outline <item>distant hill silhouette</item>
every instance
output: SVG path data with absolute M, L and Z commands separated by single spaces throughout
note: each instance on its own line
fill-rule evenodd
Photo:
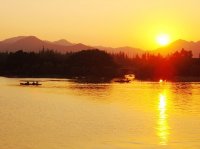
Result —
M 10 38 L 0 42 L 0 51 L 8 51 L 8 52 L 12 51 L 23 50 L 28 52 L 32 51 L 37 52 L 43 49 L 43 47 L 46 49 L 52 49 L 59 52 L 63 53 L 68 52 L 73 52 L 90 49 L 94 49 L 91 47 L 87 46 L 83 44 L 70 44 L 68 43 L 68 46 L 65 45 L 61 45 L 61 42 L 64 43 L 64 41 L 62 39 L 62 41 L 50 42 L 41 40 L 34 36 L 20 36 L 18 37 Z M 65 42 L 65 44 L 67 44 L 67 42 Z
M 155 52 L 153 53 L 167 54 L 172 53 L 176 51 L 181 51 L 183 49 L 192 51 L 193 55 L 193 57 L 199 57 L 200 51 L 200 41 L 196 42 L 183 40 L 179 39 L 180 40 L 177 40 L 169 45 L 165 47 L 160 48 L 152 52 Z
M 27 51 L 28 52 L 32 51 L 33 52 L 37 52 L 43 49 L 51 49 L 62 53 L 69 52 L 75 52 L 83 50 L 92 49 L 98 49 L 106 51 L 109 53 L 113 53 L 113 54 L 122 52 L 130 57 L 132 57 L 136 55 L 136 54 L 141 55 L 147 51 L 138 48 L 128 47 L 128 46 L 113 48 L 114 47 L 94 46 L 88 46 L 81 43 L 77 44 L 71 42 L 64 39 L 61 39 L 57 41 L 52 41 L 54 42 L 42 40 L 34 36 L 17 36 L 19 37 L 15 37 L 0 41 L 0 52 L 8 51 L 8 52 L 12 51 L 13 52 L 19 50 Z M 176 41 L 165 47 L 162 47 L 150 52 L 151 54 L 155 53 L 155 54 L 159 53 L 165 55 L 174 53 L 175 51 L 179 51 L 183 49 L 187 50 L 191 50 L 193 54 L 193 57 L 199 57 L 200 51 L 200 41 L 196 42 L 191 41 L 191 42 L 183 40 L 182 41 L 181 39 Z
M 108 52 L 111 53 L 115 54 L 116 53 L 122 52 L 130 56 L 131 57 L 135 56 L 137 54 L 141 55 L 141 53 L 142 55 L 145 51 L 138 48 L 135 48 L 127 46 L 115 48 L 110 47 L 96 46 L 97 49 L 103 50 Z
M 137 48 L 127 47 L 129 46 L 123 47 L 114 48 L 110 47 L 98 46 L 91 47 L 93 46 L 87 46 L 81 43 L 75 44 L 68 41 L 64 39 L 62 39 L 55 41 L 51 42 L 51 41 L 42 40 L 34 36 L 17 36 L 19 37 L 15 37 L 0 41 L 0 52 L 8 51 L 9 52 L 14 52 L 18 50 L 22 50 L 24 51 L 31 52 L 29 51 L 37 52 L 43 49 L 43 47 L 46 49 L 51 49 L 62 53 L 69 52 L 73 52 L 90 49 L 98 49 L 106 51 L 109 53 L 117 53 L 122 52 L 132 57 L 133 56 L 134 56 L 137 54 L 142 54 L 145 52 L 142 50 Z
M 52 42 L 58 45 L 67 46 L 73 46 L 74 44 L 64 39 L 61 39 L 57 41 Z
M 17 41 L 22 39 L 27 37 L 25 36 L 17 36 L 19 37 L 15 37 L 3 40 L 3 43 L 11 44 L 17 42 Z

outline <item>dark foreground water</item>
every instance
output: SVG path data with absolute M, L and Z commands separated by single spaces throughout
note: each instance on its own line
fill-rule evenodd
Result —
M 131 83 L 123 84 L 116 83 L 92 84 L 77 83 L 68 80 L 39 79 L 45 81 L 41 87 L 23 87 L 18 85 L 20 79 L 16 79 L 0 78 L 0 149 L 161 149 L 200 149 L 200 83 L 165 83 L 141 82 L 135 81 Z

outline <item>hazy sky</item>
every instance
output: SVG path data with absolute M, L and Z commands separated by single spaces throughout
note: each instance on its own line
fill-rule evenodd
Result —
M 200 0 L 0 0 L 0 16 L 1 20 L 0 25 L 1 32 L 0 33 L 0 40 L 10 37 L 21 35 L 35 35 L 42 39 L 53 40 L 64 38 L 70 41 L 77 43 L 81 42 L 90 45 L 100 45 L 117 47 L 118 46 L 130 46 L 148 49 L 152 49 L 158 47 L 155 41 L 156 35 L 163 33 L 169 34 L 171 36 L 171 40 L 181 39 L 192 40 L 200 40 Z

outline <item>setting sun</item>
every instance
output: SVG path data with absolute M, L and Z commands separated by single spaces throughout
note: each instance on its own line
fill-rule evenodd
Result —
M 169 35 L 165 34 L 160 34 L 162 35 L 158 35 L 156 39 L 157 43 L 161 46 L 165 46 L 169 44 L 170 40 Z

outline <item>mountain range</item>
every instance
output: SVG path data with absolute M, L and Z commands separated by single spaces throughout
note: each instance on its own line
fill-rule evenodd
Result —
M 182 49 L 187 50 L 188 50 L 192 51 L 193 55 L 193 57 L 200 57 L 200 41 L 195 42 L 193 41 L 188 41 L 180 39 L 178 40 L 177 40 L 167 46 L 157 49 L 152 52 L 156 53 L 160 53 L 165 55 L 168 54 L 173 53 L 177 51 L 181 51 Z
M 32 51 L 37 52 L 42 50 L 43 49 L 50 49 L 63 53 L 68 52 L 72 52 L 89 49 L 93 49 L 92 47 L 79 43 L 80 44 L 75 44 L 71 43 L 64 39 L 52 42 L 43 40 L 41 40 L 38 38 L 34 36 L 18 36 L 20 37 L 15 37 L 4 40 L 0 42 L 0 51 L 8 51 L 8 52 L 20 50 L 28 51 L 28 52 Z
M 97 49 L 104 50 L 110 53 L 116 53 L 123 52 L 129 56 L 133 56 L 137 54 L 139 54 L 140 55 L 148 51 L 146 51 L 138 48 L 128 47 L 129 46 L 114 48 L 110 47 L 98 46 L 89 46 L 81 43 L 75 44 L 77 43 L 71 43 L 71 42 L 64 39 L 63 39 L 56 41 L 51 42 L 51 41 L 42 40 L 34 36 L 20 36 L 11 38 L 0 41 L 0 52 L 6 52 L 4 51 L 13 52 L 19 50 L 23 50 L 28 52 L 32 51 L 37 52 L 41 51 L 43 49 L 51 49 L 61 53 L 70 52 L 74 52 L 82 50 L 93 49 Z M 184 48 L 186 50 L 191 50 L 193 53 L 193 57 L 199 57 L 200 51 L 200 41 L 196 42 L 183 40 L 180 39 L 171 43 L 170 45 L 151 51 L 150 53 L 153 53 L 158 54 L 156 53 L 165 54 L 169 54 L 180 50 Z

